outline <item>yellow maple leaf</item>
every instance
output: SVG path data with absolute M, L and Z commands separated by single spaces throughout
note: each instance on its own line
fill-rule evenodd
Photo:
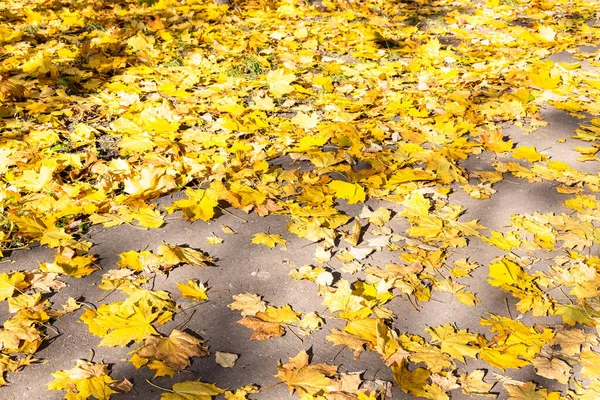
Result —
M 478 369 L 480 370 L 475 370 L 469 373 L 464 373 L 460 376 L 459 381 L 463 393 L 467 394 L 473 394 L 484 395 L 488 394 L 494 385 L 494 383 L 486 383 L 483 379 L 486 373 L 486 370 Z
M 270 248 L 274 248 L 277 244 L 281 245 L 283 249 L 286 249 L 286 241 L 281 235 L 277 234 L 257 233 L 252 239 L 252 244 L 261 244 L 266 246 Z
M 521 267 L 505 257 L 503 257 L 497 262 L 489 264 L 490 269 L 488 282 L 493 286 L 514 285 L 522 282 L 526 275 Z
M 172 267 L 179 264 L 188 264 L 192 266 L 200 266 L 202 267 L 213 261 L 213 258 L 198 250 L 187 247 L 185 247 L 163 243 L 157 249 L 156 254 L 160 260 L 160 264 L 168 268 Z
M 368 207 L 364 207 L 359 216 L 359 218 L 368 218 L 369 223 L 373 224 L 377 226 L 383 226 L 390 221 L 391 217 L 391 212 L 389 209 L 382 207 L 377 208 L 375 211 L 371 211 Z
M 140 348 L 135 352 L 139 357 L 161 361 L 174 370 L 181 370 L 190 365 L 190 357 L 204 357 L 208 355 L 208 349 L 202 345 L 203 341 L 196 338 L 184 332 L 175 329 L 170 333 L 169 337 L 148 337 Z
M 322 294 L 323 298 L 322 304 L 328 307 L 329 311 L 336 313 L 336 312 L 340 312 L 339 317 L 351 320 L 366 318 L 372 313 L 372 309 L 369 306 L 365 305 L 365 300 L 363 297 L 353 294 L 350 284 L 347 280 L 339 280 L 337 289 L 332 288 L 328 288 L 328 291 Z
M 21 272 L 17 272 L 9 273 L 10 274 L 4 273 L 0 274 L 0 301 L 3 301 L 11 297 L 16 293 L 22 293 L 25 289 L 29 287 L 29 283 L 25 280 L 26 276 Z
M 58 247 L 62 245 L 69 245 L 74 241 L 72 235 L 66 233 L 64 228 L 60 228 L 56 226 L 51 226 L 45 230 L 40 240 L 40 244 L 44 245 L 48 245 L 48 247 L 54 248 Z
M 204 221 L 208 221 L 212 219 L 215 213 L 214 209 L 218 206 L 218 198 L 213 191 L 209 191 L 202 189 L 186 189 L 185 193 L 189 198 L 176 201 L 170 206 L 164 207 L 170 215 L 177 210 L 181 210 L 183 214 L 188 220 L 193 221 L 200 219 Z
M 552 340 L 551 345 L 560 345 L 561 352 L 569 356 L 574 356 L 582 351 L 582 345 L 585 349 L 598 344 L 598 341 L 595 335 L 586 333 L 583 329 L 565 329 L 557 332 Z M 597 365 L 600 365 L 600 359 L 598 359 Z
M 21 310 L 30 309 L 37 306 L 42 302 L 42 298 L 40 293 L 33 294 L 21 294 L 14 297 L 8 298 L 7 302 L 9 307 L 9 312 L 16 313 Z
M 513 231 L 509 231 L 504 234 L 500 232 L 492 230 L 490 238 L 484 236 L 480 236 L 482 240 L 495 246 L 503 250 L 507 250 L 508 251 L 514 248 L 519 248 L 522 242 L 519 238 L 519 234 Z
M 536 383 L 532 382 L 527 382 L 523 383 L 519 382 L 520 383 L 507 383 L 503 385 L 505 389 L 509 395 L 508 400 L 551 400 L 548 396 L 548 390 L 544 388 L 538 390 L 536 387 Z M 559 400 L 555 397 L 554 399 Z
M 579 356 L 579 360 L 582 367 L 581 374 L 586 378 L 593 379 L 598 377 L 600 373 L 600 354 L 591 350 L 583 351 Z
M 472 271 L 480 266 L 475 262 L 469 262 L 466 258 L 462 258 L 456 260 L 452 262 L 453 268 L 449 271 L 454 277 L 458 278 L 468 276 L 470 276 L 471 271 Z
M 567 384 L 571 375 L 571 367 L 564 361 L 558 358 L 554 357 L 549 358 L 541 356 L 538 356 L 531 360 L 531 364 L 535 367 L 537 374 L 548 379 L 554 379 L 563 384 Z
M 480 139 L 482 143 L 486 149 L 491 151 L 500 153 L 507 152 L 511 150 L 513 146 L 512 140 L 505 140 L 504 136 L 501 131 L 495 131 L 481 135 Z
M 431 373 L 429 370 L 422 368 L 417 368 L 413 371 L 409 370 L 406 365 L 406 360 L 403 360 L 400 365 L 396 364 L 392 365 L 392 375 L 394 380 L 400 387 L 404 393 L 409 393 L 416 396 L 427 397 L 426 387 Z
M 303 280 L 303 279 L 315 282 L 320 275 L 327 271 L 322 267 L 313 267 L 309 265 L 305 265 L 299 268 L 291 270 L 289 274 L 292 279 L 297 280 Z
M 331 77 L 327 76 L 318 75 L 313 78 L 312 83 L 321 86 L 326 90 L 330 92 L 333 91 L 334 87 L 333 86 L 333 82 Z
M 372 343 L 359 337 L 344 331 L 339 330 L 334 328 L 326 338 L 327 340 L 331 342 L 335 345 L 341 345 L 345 346 L 354 351 L 354 357 L 357 359 L 364 350 L 368 346 L 372 347 Z
M 230 391 L 226 391 L 224 394 L 226 400 L 248 400 L 248 395 L 259 392 L 259 387 L 254 385 L 246 385 L 235 390 L 235 392 Z
M 291 120 L 291 122 L 297 125 L 306 130 L 310 130 L 314 128 L 318 125 L 319 119 L 317 113 L 313 112 L 310 116 L 302 112 L 298 112 Z
M 547 157 L 537 152 L 534 146 L 526 147 L 528 146 L 519 146 L 512 152 L 512 157 L 518 159 L 524 159 L 530 162 L 534 162 L 539 161 Z
M 289 359 L 288 363 L 277 365 L 278 372 L 276 376 L 278 378 L 287 385 L 290 392 L 296 391 L 301 395 L 314 395 L 320 392 L 328 393 L 328 388 L 332 383 L 332 377 L 336 374 L 338 367 L 326 364 L 321 364 L 309 365 L 309 356 L 304 350 L 294 357 Z
M 238 323 L 252 330 L 251 340 L 259 340 L 261 341 L 266 340 L 271 337 L 279 337 L 285 335 L 285 329 L 279 323 L 270 321 L 266 321 L 259 317 L 264 315 L 264 313 L 258 313 L 256 317 L 251 316 L 242 318 Z
M 280 308 L 270 306 L 264 311 L 257 312 L 254 316 L 242 318 L 238 323 L 253 330 L 250 340 L 265 340 L 271 337 L 283 336 L 285 334 L 285 330 L 282 325 L 293 323 L 299 321 L 299 317 L 300 313 L 293 311 L 291 307 L 288 305 Z
M 159 312 L 153 312 L 146 307 L 142 308 L 138 306 L 122 302 L 103 304 L 95 311 L 87 310 L 80 318 L 87 324 L 91 333 L 103 337 L 100 346 L 124 346 L 133 341 L 138 343 L 152 335 L 157 335 L 158 333 L 151 324 L 158 318 Z
M 164 392 L 162 395 L 160 400 L 181 400 L 188 399 L 209 400 L 216 396 L 225 392 L 225 390 L 219 388 L 213 384 L 206 383 L 198 381 L 186 381 L 174 384 L 170 392 Z
M 414 220 L 410 228 L 406 232 L 410 235 L 414 237 L 423 237 L 427 239 L 434 239 L 442 233 L 443 224 L 443 220 L 435 216 L 426 215 Z
M 426 328 L 426 330 L 432 337 L 432 343 L 440 342 L 442 352 L 446 353 L 462 362 L 465 362 L 464 357 L 476 358 L 476 357 L 480 350 L 478 343 L 479 339 L 479 336 L 475 334 L 469 333 L 465 330 L 456 331 L 451 325 L 447 324 L 436 328 Z
M 518 353 L 512 352 L 508 346 L 504 346 L 500 348 L 483 348 L 480 353 L 480 358 L 492 366 L 504 370 L 507 368 L 520 368 L 529 364 L 529 362 L 520 358 Z
M 355 204 L 359 202 L 364 202 L 366 198 L 366 194 L 363 188 L 360 184 L 355 183 L 351 183 L 339 180 L 334 180 L 327 185 L 332 191 L 336 197 L 348 200 L 348 204 Z
M 76 366 L 68 370 L 61 370 L 52 373 L 54 380 L 48 384 L 48 390 L 66 390 L 67 394 L 66 398 L 79 399 L 85 399 L 93 397 L 99 400 L 108 400 L 113 394 L 118 392 L 111 387 L 111 384 L 118 382 L 108 375 L 109 371 L 107 365 L 93 363 L 82 360 L 77 360 Z
M 218 237 L 219 236 L 211 236 L 207 237 L 207 243 L 211 245 L 216 245 L 221 244 L 225 241 L 223 239 Z
M 168 376 L 172 378 L 177 371 L 169 366 L 165 362 L 158 360 L 152 360 L 147 364 L 147 368 L 155 372 L 154 377 Z
M 275 105 L 273 101 L 273 99 L 268 96 L 262 97 L 255 96 L 251 99 L 254 101 L 254 105 L 251 106 L 251 108 L 261 110 L 268 111 L 272 111 L 275 109 Z
M 475 293 L 464 290 L 462 290 L 454 293 L 460 303 L 464 304 L 468 306 L 474 306 L 482 301 L 477 297 Z
M 278 307 L 268 306 L 264 312 L 260 312 L 256 314 L 256 316 L 268 321 L 275 322 L 281 324 L 288 324 L 293 323 L 299 321 L 299 317 L 300 313 L 296 312 L 288 305 L 279 308 Z
M 130 268 L 136 271 L 142 271 L 145 269 L 150 269 L 159 265 L 161 259 L 151 252 L 152 251 L 145 250 L 138 252 L 134 250 L 130 250 L 130 251 L 119 254 L 120 260 L 116 265 L 120 268 Z
M 556 73 L 551 69 L 551 65 L 546 64 L 542 63 L 535 63 L 531 68 L 529 72 L 529 77 L 532 83 L 536 86 L 543 89 L 556 89 L 560 84 L 562 80 L 561 75 Z M 552 64 L 551 62 L 548 63 Z
M 553 42 L 556 36 L 556 31 L 550 26 L 540 26 L 538 30 L 538 36 L 542 39 L 547 42 Z
M 302 335 L 307 335 L 321 328 L 324 323 L 323 319 L 315 312 L 311 312 L 306 314 L 305 314 L 299 324 L 299 329 L 300 327 Z
M 150 206 L 142 206 L 144 207 L 139 207 L 132 211 L 128 212 L 129 216 L 134 219 L 138 221 L 139 225 L 148 228 L 156 229 L 162 227 L 165 223 L 164 219 L 159 210 Z
M 189 279 L 187 284 L 181 283 L 176 283 L 181 293 L 182 297 L 202 302 L 208 299 L 206 292 L 207 289 L 205 285 L 197 282 L 191 279 Z
M 93 265 L 96 259 L 95 255 L 81 256 L 74 256 L 76 255 L 69 256 L 59 253 L 55 255 L 54 263 L 40 263 L 40 270 L 45 272 L 63 274 L 77 278 L 81 278 L 90 274 L 99 269 L 100 268 Z
M 278 70 L 270 71 L 266 76 L 266 80 L 269 86 L 269 91 L 273 94 L 275 98 L 279 98 L 294 91 L 294 87 L 290 84 L 298 78 L 293 74 L 286 74 L 286 71 L 283 69 L 276 69 Z
M 22 65 L 22 69 L 24 73 L 34 75 L 39 75 L 44 74 L 50 71 L 52 67 L 51 57 L 47 54 L 42 51 L 38 51 L 35 55 Z
M 244 316 L 251 316 L 255 315 L 259 312 L 264 312 L 267 308 L 266 304 L 259 295 L 247 293 L 235 295 L 233 297 L 235 301 L 227 306 L 233 310 L 240 310 L 243 317 Z

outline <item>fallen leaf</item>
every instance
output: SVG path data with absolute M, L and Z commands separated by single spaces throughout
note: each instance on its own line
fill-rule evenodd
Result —
M 267 307 L 266 303 L 261 299 L 261 296 L 255 294 L 246 293 L 242 294 L 234 295 L 233 297 L 235 301 L 227 306 L 233 310 L 240 310 L 243 317 L 244 316 L 252 316 L 257 314 L 257 313 L 266 311 Z
M 277 234 L 256 233 L 252 239 L 252 244 L 262 244 L 270 248 L 274 248 L 277 244 L 281 245 L 283 249 L 286 249 L 286 241 L 281 235 Z
M 324 363 L 320 364 L 309 365 L 309 356 L 304 350 L 294 357 L 289 359 L 289 362 L 285 364 L 279 364 L 277 368 L 279 373 L 275 376 L 286 384 L 290 392 L 296 391 L 301 395 L 314 395 L 327 389 L 332 383 L 332 376 L 336 374 L 338 367 L 329 365 Z
M 214 397 L 219 395 L 225 392 L 225 390 L 219 388 L 213 384 L 210 384 L 198 381 L 187 381 L 174 384 L 170 392 L 164 392 L 161 397 L 161 400 L 210 400 Z
M 163 362 L 168 366 L 176 370 L 182 370 L 189 366 L 191 357 L 204 357 L 208 355 L 208 349 L 202 345 L 203 341 L 196 338 L 184 332 L 177 330 L 173 330 L 168 337 L 159 337 L 153 336 L 145 339 L 144 343 L 136 352 L 138 356 Z
M 215 362 L 225 368 L 233 368 L 235 365 L 236 360 L 239 358 L 239 355 L 231 353 L 219 352 L 217 351 L 215 354 Z
M 190 299 L 201 302 L 208 299 L 207 293 L 206 295 L 207 287 L 203 284 L 198 282 L 191 279 L 189 279 L 187 284 L 181 283 L 176 283 L 179 289 L 182 297 Z

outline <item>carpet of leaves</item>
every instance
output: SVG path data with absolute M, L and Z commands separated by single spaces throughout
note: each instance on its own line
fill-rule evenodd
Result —
M 292 328 L 305 335 L 323 328 L 328 317 L 346 320 L 344 329 L 332 329 L 327 340 L 356 352 L 376 352 L 391 369 L 395 383 L 363 382 L 359 374 L 340 373 L 337 366 L 311 363 L 306 351 L 277 365 L 277 378 L 303 399 L 379 399 L 395 391 L 430 399 L 448 399 L 451 391 L 488 396 L 495 383 L 513 399 L 600 399 L 600 354 L 597 349 L 600 326 L 600 257 L 592 249 L 600 243 L 600 175 L 582 172 L 532 146 L 519 146 L 503 133 L 504 124 L 513 123 L 529 134 L 545 124 L 538 112 L 544 103 L 586 119 L 575 133 L 581 161 L 596 163 L 600 142 L 599 52 L 582 52 L 578 46 L 599 44 L 600 3 L 590 0 L 522 1 L 324 1 L 312 5 L 293 0 L 218 5 L 203 0 L 113 1 L 0 1 L 0 249 L 6 255 L 35 243 L 56 249 L 55 259 L 34 270 L 4 270 L 0 275 L 0 300 L 8 303 L 10 314 L 0 329 L 0 385 L 6 372 L 24 375 L 49 335 L 49 325 L 67 313 L 80 312 L 83 304 L 75 299 L 55 308 L 46 295 L 64 287 L 61 276 L 80 278 L 100 271 L 86 234 L 92 225 L 131 224 L 154 230 L 165 224 L 165 214 L 177 213 L 190 221 L 209 221 L 234 209 L 258 215 L 282 214 L 288 217 L 288 231 L 308 242 L 316 242 L 315 264 L 292 270 L 290 278 L 314 281 L 328 315 L 268 305 L 258 293 L 237 293 L 230 306 L 255 340 L 274 340 Z M 151 289 L 150 278 L 186 264 L 201 267 L 213 261 L 210 252 L 164 243 L 158 249 L 124 252 L 116 268 L 104 273 L 100 290 L 123 292 L 127 299 L 85 308 L 80 317 L 102 346 L 135 346 L 129 360 L 136 368 L 149 368 L 161 377 L 188 368 L 191 358 L 210 354 L 199 338 L 176 329 L 166 337 L 156 330 L 181 309 L 169 292 Z M 521 314 L 558 317 L 560 324 L 529 326 L 519 320 L 492 314 L 480 322 L 491 334 L 470 333 L 467 327 L 448 325 L 428 328 L 420 337 L 394 329 L 395 315 L 385 304 L 399 295 L 414 303 L 427 302 L 435 291 L 453 294 L 462 305 L 473 306 L 481 300 L 460 281 L 480 266 L 466 258 L 448 260 L 454 249 L 465 247 L 472 241 L 482 241 L 507 253 L 490 263 L 488 283 L 519 299 L 516 307 Z M 552 182 L 572 213 L 514 215 L 506 231 L 488 231 L 475 220 L 462 221 L 463 208 L 449 202 L 448 193 L 461 190 L 477 200 L 495 195 L 494 185 L 511 175 L 521 179 Z M 56 371 L 48 390 L 64 390 L 68 399 L 105 398 L 131 390 L 131 382 L 112 379 L 107 365 L 79 359 L 73 369 Z M 242 399 L 259 394 L 262 384 L 224 389 L 210 383 L 186 380 L 163 392 L 162 399 Z M 530 366 L 542 377 L 559 382 L 565 389 L 559 392 L 502 377 L 502 370 Z M 178 282 L 182 297 L 198 302 L 211 301 L 202 281 Z M 465 160 L 485 153 L 495 159 L 491 170 L 467 170 Z M 266 232 L 247 239 L 270 248 L 286 246 L 283 236 Z M 370 255 L 383 249 L 394 253 L 396 261 L 380 266 L 367 264 Z M 339 204 L 361 204 L 367 201 L 381 201 L 352 217 Z M 161 208 L 152 200 L 185 189 L 185 197 Z M 547 56 L 568 50 L 578 63 L 548 62 Z M 484 362 L 495 374 L 464 368 L 473 358 Z M 554 257 L 546 268 L 533 268 L 546 251 Z M 222 366 L 235 364 L 235 354 L 216 355 Z M 212 246 L 234 231 L 224 225 L 223 233 L 208 240 Z M 390 226 L 393 220 L 403 220 L 409 227 L 399 233 Z M 301 164 L 304 168 L 283 168 L 281 159 Z M 334 280 L 333 259 L 343 278 Z

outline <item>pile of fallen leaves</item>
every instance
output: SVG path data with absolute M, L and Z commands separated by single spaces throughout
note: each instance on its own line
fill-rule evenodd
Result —
M 84 277 L 99 269 L 85 234 L 93 224 L 109 227 L 127 223 L 150 229 L 163 227 L 165 213 L 180 213 L 190 221 L 211 221 L 230 207 L 261 216 L 280 213 L 289 217 L 288 231 L 317 245 L 316 264 L 292 271 L 291 278 L 314 281 L 329 313 L 346 321 L 344 329 L 332 329 L 327 340 L 360 352 L 376 351 L 392 370 L 396 390 L 431 399 L 445 399 L 454 388 L 468 395 L 488 394 L 497 379 L 484 381 L 484 369 L 466 371 L 464 362 L 476 358 L 499 370 L 532 365 L 538 375 L 566 385 L 562 394 L 503 377 L 502 384 L 511 399 L 599 399 L 597 336 L 600 325 L 600 258 L 588 250 L 599 243 L 600 175 L 585 173 L 550 158 L 534 147 L 517 146 L 503 134 L 502 123 L 513 122 L 529 133 L 545 124 L 537 112 L 544 102 L 578 116 L 599 116 L 600 84 L 594 67 L 600 64 L 598 53 L 583 53 L 576 46 L 598 44 L 600 3 L 590 0 L 528 1 L 516 0 L 403 2 L 373 1 L 324 1 L 317 6 L 290 0 L 217 6 L 205 0 L 111 1 L 0 1 L 0 249 L 7 253 L 36 243 L 56 249 L 55 260 L 30 271 L 11 270 L 0 274 L 0 300 L 6 300 L 11 314 L 0 330 L 0 371 L 16 371 L 30 364 L 47 336 L 47 325 L 82 306 L 72 298 L 59 310 L 46 297 L 64 286 L 59 276 Z M 170 376 L 209 352 L 195 336 L 176 330 L 163 337 L 155 328 L 171 320 L 180 308 L 168 292 L 149 289 L 150 277 L 185 264 L 201 266 L 213 261 L 205 252 L 165 243 L 155 250 L 123 252 L 117 268 L 104 273 L 100 289 L 123 292 L 125 300 L 85 310 L 81 318 L 104 347 L 137 344 L 129 362 Z M 489 265 L 489 284 L 516 296 L 520 313 L 563 318 L 561 328 L 528 326 L 518 320 L 492 315 L 480 321 L 493 334 L 488 337 L 449 325 L 430 327 L 424 337 L 398 332 L 386 303 L 400 294 L 415 302 L 429 301 L 433 291 L 451 293 L 468 307 L 481 301 L 460 280 L 479 266 L 465 258 L 449 260 L 453 249 L 467 246 L 469 240 L 485 242 L 507 252 Z M 493 186 L 509 174 L 532 181 L 554 181 L 572 214 L 513 215 L 511 229 L 485 234 L 477 221 L 461 221 L 462 208 L 450 202 L 447 194 L 460 189 L 477 200 L 494 196 Z M 310 363 L 304 351 L 277 367 L 277 377 L 304 399 L 376 399 L 390 391 L 389 385 L 365 386 L 357 374 L 340 373 L 337 366 Z M 283 335 L 292 323 L 306 336 L 324 325 L 321 315 L 267 305 L 258 294 L 237 294 L 230 308 L 243 312 L 240 323 L 253 331 L 251 339 L 264 340 Z M 67 398 L 109 398 L 114 392 L 131 390 L 131 383 L 114 381 L 105 365 L 79 360 L 74 368 L 55 372 L 49 390 L 67 390 Z M 251 385 L 230 392 L 208 383 L 190 381 L 175 384 L 162 399 L 209 399 L 222 393 L 229 399 L 242 399 L 261 389 Z M 575 132 L 581 161 L 598 162 L 600 118 L 592 118 Z M 200 282 L 178 283 L 183 298 L 206 302 L 206 287 Z M 486 153 L 494 158 L 492 170 L 467 170 L 463 164 L 469 157 Z M 395 252 L 397 261 L 378 266 L 363 262 L 371 253 L 384 249 Z M 387 206 L 365 207 L 354 217 L 342 211 L 339 204 L 359 204 L 385 199 Z M 251 242 L 272 247 L 286 245 L 282 236 L 259 232 Z M 184 189 L 185 197 L 162 209 L 151 200 Z M 545 270 L 531 268 L 540 260 L 535 254 L 563 249 Z M 565 49 L 582 62 L 556 63 L 544 59 Z M 340 260 L 344 277 L 336 282 L 327 264 L 333 256 Z M 388 225 L 401 218 L 409 228 L 397 233 Z M 222 363 L 236 362 L 229 354 L 221 353 Z M 303 168 L 283 167 L 291 161 Z

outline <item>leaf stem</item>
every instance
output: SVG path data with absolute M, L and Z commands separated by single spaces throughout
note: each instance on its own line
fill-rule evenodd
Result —
M 175 329 L 179 330 L 189 322 L 193 317 L 196 311 L 195 309 L 188 318 L 183 321 L 178 325 L 173 329 Z M 183 311 L 187 310 L 186 308 L 185 310 L 181 310 Z M 188 308 L 189 309 L 193 307 Z
M 513 317 L 510 310 L 507 297 L 504 297 L 504 300 L 507 312 L 511 319 L 513 319 Z
M 279 381 L 279 382 L 263 387 L 258 390 L 258 392 L 261 392 L 265 390 L 269 389 L 273 387 L 275 387 L 284 383 L 283 381 Z
M 150 380 L 146 379 L 146 382 L 150 384 L 152 386 L 163 391 L 169 392 L 172 393 L 176 393 L 173 390 L 159 386 L 151 382 Z
M 286 324 L 286 326 L 290 332 L 291 331 L 294 334 L 301 343 L 303 343 L 303 339 L 292 329 L 291 328 L 289 324 Z
M 558 288 L 569 301 L 572 305 L 575 305 L 573 301 L 565 292 L 562 288 L 562 287 L 559 286 Z
M 249 221 L 236 215 L 232 213 L 226 209 L 219 206 L 217 206 L 218 209 L 227 214 L 245 223 L 249 223 L 247 222 Z
M 408 300 L 414 309 L 418 312 L 420 312 L 420 310 L 418 308 L 413 302 L 411 298 L 407 293 L 406 296 Z

